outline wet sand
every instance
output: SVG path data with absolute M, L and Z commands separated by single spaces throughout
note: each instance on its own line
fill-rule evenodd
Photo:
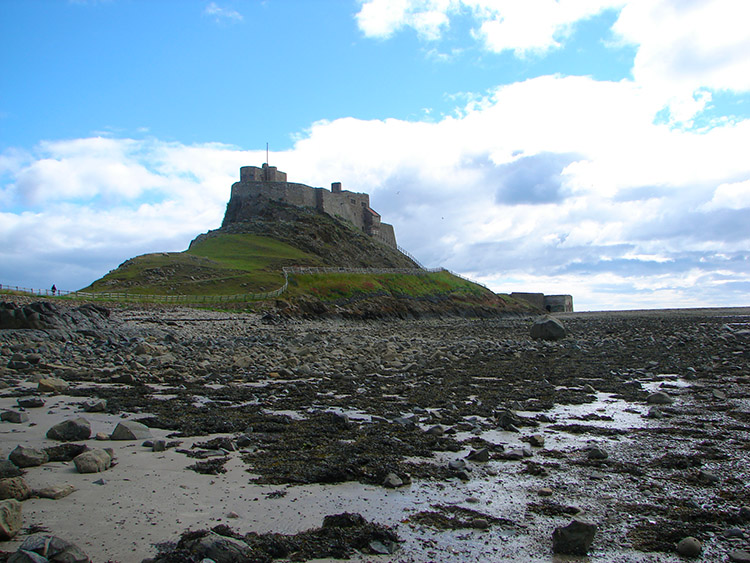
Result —
M 395 555 L 358 555 L 367 561 L 567 561 L 550 550 L 552 529 L 569 523 L 574 513 L 599 527 L 588 561 L 680 561 L 673 544 L 689 534 L 703 541 L 703 561 L 724 561 L 731 549 L 748 549 L 748 523 L 738 517 L 740 507 L 750 505 L 748 458 L 750 309 L 723 309 L 559 314 L 570 335 L 559 342 L 533 341 L 528 335 L 532 319 L 397 321 L 372 322 L 264 320 L 256 315 L 213 313 L 180 309 L 115 311 L 100 335 L 73 335 L 64 342 L 37 331 L 0 331 L 3 365 L 14 354 L 41 354 L 39 368 L 3 370 L 0 411 L 15 408 L 17 397 L 34 394 L 39 375 L 58 374 L 72 385 L 66 394 L 47 396 L 44 408 L 26 409 L 28 423 L 0 423 L 3 458 L 17 445 L 48 447 L 47 430 L 62 419 L 82 415 L 91 421 L 93 432 L 110 433 L 121 419 L 146 421 L 154 437 L 182 443 L 163 452 L 153 452 L 140 441 L 85 441 L 91 447 L 113 447 L 117 464 L 103 473 L 78 475 L 72 463 L 53 462 L 28 469 L 24 478 L 33 489 L 52 484 L 73 484 L 77 491 L 61 500 L 33 499 L 23 501 L 24 530 L 16 539 L 0 544 L 0 551 L 13 552 L 30 530 L 44 529 L 77 544 L 95 561 L 137 561 L 157 555 L 156 543 L 176 542 L 182 532 L 225 524 L 240 533 L 295 533 L 320 526 L 325 515 L 357 511 L 368 520 L 392 527 L 403 541 Z M 227 472 L 209 475 L 185 469 L 197 461 L 180 452 L 216 437 L 229 437 L 234 449 L 218 453 Z M 447 464 L 487 447 L 489 461 L 469 461 L 465 477 L 447 469 Z M 446 517 L 457 514 L 485 516 L 489 529 L 473 528 L 466 517 L 452 530 L 445 527 Z M 660 407 L 662 418 L 649 418 L 648 394 L 665 391 L 673 403 Z M 94 396 L 108 399 L 108 413 L 81 413 L 79 403 Z M 392 490 L 381 485 L 386 472 L 394 472 L 412 482 Z M 331 413 L 347 414 L 340 433 L 330 431 Z M 447 433 L 436 439 L 426 432 L 439 423 Z M 607 459 L 591 459 L 592 446 L 605 450 Z M 542 447 L 529 444 L 532 434 L 545 438 Z

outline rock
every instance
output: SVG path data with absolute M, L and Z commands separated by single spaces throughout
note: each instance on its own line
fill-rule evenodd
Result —
M 662 412 L 658 407 L 655 406 L 650 408 L 646 416 L 647 418 L 654 419 L 660 419 L 664 416 Z
M 71 441 L 88 439 L 91 434 L 91 430 L 90 423 L 85 418 L 79 417 L 80 418 L 66 420 L 52 427 L 46 434 L 47 438 L 66 442 Z
M 350 513 L 346 512 L 341 514 L 327 515 L 324 517 L 322 527 L 325 528 L 346 528 L 358 526 L 361 526 L 367 523 L 366 519 L 359 513 Z
M 588 551 L 592 545 L 597 529 L 596 525 L 574 518 L 568 526 L 556 528 L 553 533 L 553 553 L 572 555 L 587 555 Z
M 383 486 L 387 488 L 396 488 L 404 485 L 403 480 L 399 476 L 392 472 L 388 473 L 383 482 Z
M 548 315 L 536 319 L 531 328 L 530 334 L 533 339 L 540 339 L 554 341 L 560 340 L 566 337 L 567 332 L 563 324 L 557 319 Z
M 481 462 L 485 462 L 489 461 L 490 457 L 490 453 L 488 448 L 482 448 L 478 450 L 473 450 L 468 454 L 466 459 L 473 461 Z
M 729 552 L 728 555 L 729 561 L 735 563 L 750 563 L 750 552 L 743 550 L 736 549 Z
M 47 455 L 50 462 L 66 462 L 71 461 L 80 454 L 88 450 L 88 446 L 81 444 L 66 443 L 45 448 L 44 451 Z
M 671 405 L 674 401 L 667 393 L 659 391 L 659 392 L 652 393 L 648 396 L 646 400 L 648 404 L 667 405 Z
M 228 537 L 220 536 L 214 532 L 210 532 L 204 536 L 184 542 L 184 548 L 193 556 L 193 560 L 210 559 L 217 563 L 239 563 L 250 560 L 251 553 L 248 545 L 239 540 Z
M 123 421 L 118 424 L 112 433 L 110 437 L 111 440 L 143 440 L 152 437 L 149 427 L 141 423 L 133 421 Z
M 14 499 L 0 500 L 0 541 L 11 539 L 18 533 L 22 525 L 22 510 L 20 502 Z
M 31 490 L 25 481 L 23 477 L 14 477 L 10 478 L 0 479 L 0 500 L 13 499 L 20 501 L 28 499 L 31 495 Z
M 489 521 L 487 519 L 478 517 L 472 519 L 470 523 L 471 528 L 484 530 L 489 529 L 490 525 Z
M 69 384 L 64 380 L 57 378 L 46 378 L 38 381 L 38 392 L 50 392 L 54 394 L 61 394 L 66 392 L 69 388 Z
M 741 528 L 733 527 L 725 530 L 723 536 L 727 538 L 745 538 L 745 532 Z
M 498 427 L 506 431 L 519 432 L 518 426 L 521 426 L 521 419 L 513 412 L 507 409 L 504 409 L 496 414 Z
M 553 491 L 552 489 L 547 487 L 542 487 L 544 488 L 540 488 L 537 492 L 538 495 L 544 497 L 548 497 L 553 495 Z
M 728 398 L 727 397 L 726 393 L 718 389 L 713 389 L 712 392 L 712 397 L 716 399 L 722 400 L 726 400 Z
M 33 396 L 35 397 L 18 398 L 17 401 L 18 406 L 22 408 L 39 408 L 44 406 L 45 402 L 41 397 Z
M 693 537 L 685 537 L 677 544 L 676 549 L 679 554 L 686 557 L 697 557 L 701 554 L 702 550 L 702 546 L 700 541 Z
M 72 543 L 55 536 L 47 534 L 35 534 L 26 538 L 19 548 L 19 551 L 24 551 L 28 553 L 34 553 L 43 557 L 51 563 L 89 563 L 90 559 L 78 546 Z
M 599 447 L 593 447 L 588 450 L 587 458 L 593 460 L 603 460 L 608 458 L 608 453 L 603 449 Z
M 525 457 L 529 457 L 524 449 L 525 448 L 514 448 L 502 454 L 502 458 L 507 460 L 514 461 L 520 460 Z
M 416 423 L 414 417 L 398 417 L 393 419 L 393 422 L 408 429 L 412 429 L 416 428 Z
M 39 466 L 49 461 L 48 455 L 45 451 L 21 445 L 19 445 L 9 454 L 9 459 L 17 466 L 21 468 L 32 467 Z
M 750 520 L 750 507 L 746 506 L 744 506 L 739 509 L 739 516 L 744 520 Z
M 714 484 L 720 481 L 719 477 L 713 473 L 703 470 L 699 470 L 697 477 L 700 482 L 707 484 Z
M 0 413 L 0 420 L 7 422 L 14 423 L 19 423 L 28 422 L 29 418 L 27 414 L 22 412 L 9 410 L 4 412 Z
M 31 551 L 27 551 L 18 549 L 19 550 L 12 554 L 10 556 L 7 561 L 10 563 L 49 563 L 49 559 Z
M 466 467 L 466 462 L 462 459 L 457 459 L 455 460 L 451 460 L 448 464 L 448 469 L 452 470 L 453 471 L 460 471 L 465 469 Z
M 439 436 L 443 436 L 445 433 L 445 428 L 441 425 L 437 425 L 433 426 L 426 431 L 427 435 Z
M 154 440 L 151 447 L 153 452 L 162 452 L 166 450 L 166 440 L 160 439 L 156 440 Z
M 0 479 L 5 478 L 13 477 L 17 477 L 23 475 L 23 471 L 22 471 L 12 462 L 8 460 L 0 460 Z
M 79 473 L 93 473 L 105 471 L 107 469 L 111 466 L 112 458 L 113 457 L 111 453 L 105 450 L 96 448 L 85 452 L 76 457 L 73 461 Z
M 545 443 L 545 439 L 543 435 L 539 434 L 534 434 L 528 437 L 528 442 L 531 446 L 536 447 L 544 447 Z
M 85 401 L 81 404 L 82 409 L 86 412 L 105 412 L 107 404 L 106 400 L 100 399 L 93 399 Z
M 369 543 L 370 551 L 375 554 L 380 555 L 385 555 L 392 554 L 393 552 L 392 546 L 390 547 L 383 542 L 378 540 L 374 540 Z
M 33 495 L 42 498 L 57 500 L 65 497 L 71 494 L 77 489 L 72 485 L 54 485 L 33 491 Z

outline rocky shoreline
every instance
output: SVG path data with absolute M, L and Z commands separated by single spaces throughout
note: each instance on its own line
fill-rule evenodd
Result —
M 199 561 L 213 553 L 215 561 L 309 560 L 349 556 L 367 561 L 550 561 L 553 551 L 576 553 L 559 537 L 572 521 L 594 524 L 587 560 L 671 562 L 691 554 L 703 561 L 750 561 L 750 500 L 748 454 L 750 431 L 750 309 L 647 311 L 556 315 L 568 331 L 560 341 L 531 338 L 532 317 L 450 318 L 419 320 L 310 320 L 189 309 L 76 307 L 57 304 L 41 306 L 29 329 L 15 322 L 0 332 L 0 401 L 3 468 L 20 471 L 6 494 L 20 506 L 23 523 L 11 539 L 0 543 L 0 561 L 14 559 L 25 541 L 51 534 L 73 544 L 94 561 Z M 67 442 L 47 433 L 60 422 L 85 418 L 90 432 Z M 76 458 L 86 452 L 99 472 L 78 472 Z M 20 453 L 40 452 L 42 463 L 18 467 Z M 116 431 L 119 423 L 137 423 L 131 437 Z M 69 493 L 56 498 L 39 494 L 47 488 Z M 66 455 L 48 455 L 67 443 Z

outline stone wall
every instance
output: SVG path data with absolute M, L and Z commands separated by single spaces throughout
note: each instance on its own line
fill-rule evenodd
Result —
M 510 295 L 512 298 L 517 299 L 523 300 L 529 303 L 533 306 L 543 311 L 545 307 L 544 299 L 545 301 L 545 297 L 543 293 L 512 292 Z
M 545 305 L 545 309 L 549 312 L 573 312 L 573 304 L 571 295 L 549 295 L 544 297 Z
M 393 247 L 397 247 L 393 226 L 381 222 L 380 215 L 370 208 L 368 194 L 342 190 L 341 182 L 332 183 L 332 191 L 322 188 L 315 188 L 305 185 L 286 181 L 286 174 L 264 163 L 263 168 L 248 166 L 240 168 L 240 181 L 232 185 L 230 202 L 224 224 L 239 220 L 252 205 L 245 205 L 250 199 L 259 197 L 283 202 L 300 207 L 310 207 L 349 222 L 355 227 Z
M 540 310 L 551 312 L 573 312 L 573 304 L 571 295 L 545 295 L 541 293 L 512 292 L 510 295 L 512 298 L 524 300 Z

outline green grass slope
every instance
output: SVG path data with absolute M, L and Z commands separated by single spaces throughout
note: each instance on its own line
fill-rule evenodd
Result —
M 250 234 L 217 233 L 216 235 L 196 242 L 186 251 L 182 252 L 146 254 L 129 260 L 83 290 L 93 292 L 126 292 L 136 294 L 177 295 L 229 295 L 272 291 L 282 286 L 284 282 L 282 267 L 290 265 L 321 265 L 321 260 L 287 244 L 268 237 Z
M 88 292 L 126 293 L 130 295 L 231 296 L 262 293 L 277 290 L 285 283 L 283 268 L 289 266 L 383 269 L 417 269 L 417 265 L 408 257 L 343 222 L 312 210 L 268 201 L 257 203 L 257 214 L 248 221 L 232 223 L 197 237 L 184 252 L 158 253 L 139 256 L 125 262 L 83 290 Z M 264 305 L 292 316 L 320 316 L 331 315 L 364 318 L 428 316 L 438 314 L 484 315 L 528 311 L 528 306 L 444 271 L 423 272 L 418 275 L 399 273 L 295 273 L 290 275 L 287 292 Z

